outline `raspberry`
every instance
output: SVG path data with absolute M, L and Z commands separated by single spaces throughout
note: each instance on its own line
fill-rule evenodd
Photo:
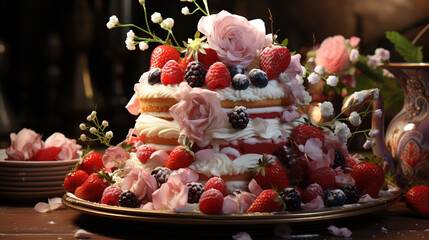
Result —
M 263 88 L 267 86 L 268 84 L 268 80 L 269 80 L 266 73 L 263 71 L 259 69 L 252 69 L 249 73 L 249 78 L 253 85 L 257 86 L 255 87 Z
M 167 182 L 169 175 L 170 177 L 171 171 L 169 168 L 161 167 L 156 167 L 151 173 L 157 181 L 158 187 L 160 187 L 163 183 Z
M 205 189 L 202 183 L 193 182 L 185 184 L 189 187 L 188 194 L 188 203 L 198 203 L 201 196 Z
M 164 66 L 162 69 L 161 76 L 161 82 L 165 85 L 171 84 L 175 84 L 179 83 L 183 81 L 183 71 L 179 64 L 174 60 L 169 60 Z
M 344 193 L 345 194 L 347 199 L 346 202 L 347 204 L 351 204 L 356 203 L 359 201 L 360 197 L 360 195 L 355 185 L 349 184 L 344 186 L 341 189 Z
M 298 190 L 292 187 L 290 187 L 283 189 L 280 193 L 280 195 L 284 201 L 286 205 L 286 210 L 289 211 L 293 211 L 300 210 L 301 208 L 302 199 L 300 194 Z
M 104 191 L 102 196 L 101 203 L 114 206 L 118 206 L 119 204 L 119 197 L 122 193 L 123 192 L 119 187 L 113 186 L 108 186 Z
M 284 145 L 280 147 L 276 154 L 276 155 L 280 160 L 283 164 L 284 163 L 287 168 L 291 168 L 297 164 L 297 155 L 293 152 L 293 148 L 287 145 Z
M 212 188 L 219 190 L 225 197 L 227 194 L 227 187 L 224 181 L 224 180 L 219 177 L 211 177 L 206 183 L 204 188 L 207 190 L 212 189 L 214 189 Z
M 207 214 L 220 214 L 222 211 L 222 207 L 224 199 L 223 195 L 219 190 L 212 188 L 213 189 L 209 189 L 202 193 L 202 194 L 199 201 L 199 209 L 202 213 Z
M 314 199 L 318 196 L 321 196 L 322 200 L 324 200 L 324 193 L 322 188 L 319 184 L 315 183 L 311 184 L 305 188 L 302 194 L 302 199 L 303 203 L 308 203 Z
M 345 194 L 344 193 L 341 189 L 336 189 L 334 190 L 328 190 L 325 197 L 325 203 L 328 207 L 341 206 L 345 204 L 347 199 Z
M 119 206 L 125 207 L 136 208 L 140 206 L 139 201 L 136 195 L 132 191 L 128 190 L 119 195 L 119 200 L 118 202 Z
M 247 108 L 242 106 L 236 106 L 231 113 L 228 114 L 229 120 L 229 121 L 234 129 L 242 129 L 246 128 L 249 122 L 249 116 L 246 110 L 247 110 Z
M 321 167 L 323 168 L 318 168 L 314 170 L 309 179 L 309 183 L 318 183 L 324 190 L 327 189 L 335 189 L 335 178 L 336 174 L 334 170 L 330 167 Z
M 238 73 L 240 74 L 236 74 L 232 79 L 232 80 L 231 84 L 234 89 L 239 90 L 244 90 L 248 88 L 250 84 L 249 78 L 246 75 L 242 74 Z
M 345 159 L 341 152 L 340 152 L 337 150 L 335 150 L 335 156 L 333 164 L 333 169 L 337 169 L 335 168 L 340 167 L 343 169 L 344 169 L 346 165 L 345 163 Z
M 208 71 L 205 78 L 206 85 L 208 89 L 212 90 L 217 89 L 221 89 L 230 86 L 231 82 L 231 77 L 229 72 L 226 66 L 221 62 L 217 62 L 213 64 L 212 64 L 208 70 Z
M 148 78 L 148 83 L 151 85 L 153 85 L 161 81 L 161 72 L 162 72 L 160 68 L 154 68 L 149 71 Z
M 207 72 L 207 71 L 204 66 L 200 63 L 196 61 L 193 61 L 188 64 L 185 71 L 185 79 L 191 87 L 201 87 L 204 85 L 205 81 L 205 76 Z
M 157 151 L 156 148 L 150 145 L 143 145 L 137 148 L 136 155 L 140 162 L 144 163 L 148 162 L 147 161 L 154 152 Z

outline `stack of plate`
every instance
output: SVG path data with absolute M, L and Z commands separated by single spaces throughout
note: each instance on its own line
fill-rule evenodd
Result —
M 40 200 L 49 198 L 62 196 L 66 191 L 63 185 L 64 179 L 67 174 L 75 165 L 80 159 L 53 161 L 18 161 L 4 160 L 7 157 L 5 149 L 0 149 L 0 198 L 27 200 Z

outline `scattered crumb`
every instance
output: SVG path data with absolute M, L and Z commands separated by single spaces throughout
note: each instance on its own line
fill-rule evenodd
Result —
M 51 222 L 48 222 L 48 224 L 57 224 L 53 221 L 49 221 Z
M 387 229 L 385 227 L 381 227 L 381 232 L 386 233 L 388 233 Z

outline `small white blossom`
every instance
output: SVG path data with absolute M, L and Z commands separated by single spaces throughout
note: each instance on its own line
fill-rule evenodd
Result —
M 149 47 L 150 46 L 146 43 L 142 41 L 142 42 L 139 43 L 139 49 L 142 51 L 144 51 L 148 49 Z
M 184 7 L 181 9 L 181 13 L 184 15 L 186 15 L 190 14 L 189 8 L 188 7 Z
M 161 23 L 161 27 L 166 30 L 171 30 L 173 28 L 174 24 L 174 19 L 170 18 L 168 18 L 164 20 Z
M 380 58 L 380 57 L 376 55 L 371 55 L 373 56 L 369 56 L 368 59 L 367 65 L 373 68 L 374 69 L 376 69 L 378 65 L 379 64 L 381 63 Z
M 82 141 L 86 141 L 86 135 L 85 134 L 81 134 L 80 139 Z
M 350 52 L 349 56 L 349 60 L 353 63 L 357 62 L 358 61 L 359 51 L 356 49 L 352 49 Z
M 319 76 L 314 72 L 312 72 L 308 77 L 308 81 L 309 83 L 315 85 L 313 84 L 317 84 L 319 80 Z
M 314 61 L 314 57 L 310 57 L 308 60 L 308 63 L 313 63 Z
M 365 96 L 363 96 L 365 95 L 359 92 L 355 92 L 354 97 L 354 101 L 355 103 L 359 103 L 363 102 Z
M 131 30 L 130 29 L 127 33 L 127 38 L 134 39 L 135 35 L 135 33 Z
M 350 114 L 349 118 L 349 122 L 354 126 L 359 126 L 361 123 L 361 118 L 359 114 L 355 111 L 354 111 Z
M 382 116 L 382 110 L 381 109 L 377 109 L 374 113 L 376 118 L 380 119 Z
M 350 138 L 352 135 L 350 130 L 346 124 L 342 122 L 338 121 L 337 120 L 334 124 L 334 134 L 339 138 L 340 142 L 346 142 L 348 138 Z
M 113 132 L 112 131 L 108 131 L 108 133 L 107 131 L 105 135 L 107 139 L 112 139 L 113 137 Z
M 323 75 L 325 72 L 325 68 L 323 66 L 319 65 L 317 65 L 314 70 L 314 72 L 316 72 L 318 74 Z
M 308 93 L 310 92 L 304 91 L 303 94 L 304 94 L 303 103 L 305 105 L 309 105 L 312 100 L 312 96 Z
M 380 60 L 385 61 L 389 60 L 390 56 L 390 52 L 387 50 L 383 48 L 377 48 L 375 51 L 375 56 L 379 57 Z
M 86 117 L 87 121 L 93 121 L 94 120 L 96 116 L 96 112 L 95 111 L 91 111 L 93 112 L 88 116 L 87 115 L 87 119 Z
M 160 13 L 158 12 L 156 12 L 152 14 L 151 17 L 151 21 L 154 23 L 158 23 L 162 21 L 163 21 L 163 19 Z
M 337 86 L 338 82 L 339 81 L 337 76 L 333 75 L 332 75 L 328 76 L 328 77 L 326 81 L 327 84 L 334 87 Z
M 368 135 L 370 136 L 368 137 L 374 138 L 378 136 L 380 132 L 379 131 L 378 129 L 373 129 L 375 130 L 371 130 Z
M 366 149 L 371 149 L 369 148 L 373 147 L 374 143 L 372 140 L 365 140 L 367 141 L 363 144 L 363 148 Z
M 135 45 L 133 44 L 136 43 L 132 40 L 128 38 L 127 38 L 125 42 L 126 46 L 127 49 L 131 51 L 136 49 Z
M 305 67 L 303 66 L 301 66 L 301 72 L 300 76 L 304 76 L 305 75 L 307 71 Z
M 119 19 L 114 15 L 113 15 L 109 18 L 109 22 L 106 25 L 108 29 L 112 29 L 115 25 L 119 23 Z
M 332 105 L 332 103 L 328 101 L 324 101 L 321 105 L 320 111 L 323 117 L 328 118 L 326 117 L 331 117 L 334 113 L 333 103 Z
M 81 130 L 85 130 L 86 129 L 86 125 L 83 123 L 82 122 L 79 126 L 79 127 Z
M 103 120 L 102 123 L 103 126 L 105 127 L 109 126 L 109 122 L 105 120 Z
M 91 127 L 89 130 L 89 131 L 91 134 L 95 134 L 97 131 L 98 130 L 94 127 Z
M 375 88 L 373 93 L 374 99 L 378 99 L 379 97 L 379 89 L 377 88 Z

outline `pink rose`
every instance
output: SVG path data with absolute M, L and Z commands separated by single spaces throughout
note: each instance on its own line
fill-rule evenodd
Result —
M 226 114 L 222 109 L 220 103 L 217 93 L 209 90 L 198 88 L 192 88 L 185 82 L 180 84 L 178 92 L 176 94 L 176 98 L 180 101 L 169 109 L 171 115 L 180 125 L 180 134 L 185 136 L 190 139 L 198 142 L 202 141 L 206 130 L 210 128 L 220 128 L 228 118 Z
M 143 169 L 139 168 L 133 168 L 126 176 L 121 186 L 121 190 L 129 190 L 135 193 L 140 201 L 147 197 L 147 200 L 150 201 L 152 200 L 152 194 L 157 188 L 157 182 L 155 178 L 147 171 Z
M 352 36 L 350 39 L 350 44 L 352 47 L 356 47 L 358 46 L 360 42 L 360 38 L 355 36 Z
M 346 69 L 349 64 L 349 50 L 344 37 L 340 35 L 335 35 L 337 36 L 327 38 L 323 41 L 320 47 L 316 52 L 316 57 L 315 62 L 316 60 L 317 65 L 321 65 L 325 68 L 327 72 L 332 73 L 338 73 Z
M 64 134 L 56 132 L 46 139 L 44 147 L 46 148 L 51 147 L 57 147 L 61 148 L 61 150 L 57 157 L 58 160 L 74 159 L 79 157 L 78 153 L 77 151 L 81 149 L 81 145 L 77 144 L 75 139 L 68 139 Z
M 241 16 L 232 14 L 226 11 L 221 11 L 220 13 L 208 16 L 202 17 L 198 24 L 198 30 L 207 36 L 210 47 L 216 50 L 219 58 L 225 65 L 230 66 L 240 64 L 245 68 L 250 65 L 250 64 L 258 53 L 258 51 L 271 44 L 272 40 L 272 36 L 265 33 L 265 27 L 264 23 L 261 19 L 257 19 L 249 21 L 245 18 Z
M 169 177 L 166 183 L 162 184 L 161 187 L 152 194 L 153 205 L 153 209 L 158 210 L 164 210 L 169 209 L 171 210 L 177 208 L 182 207 L 186 205 L 188 200 L 188 186 L 184 185 L 181 178 L 177 173 L 173 172 Z
M 43 148 L 43 142 L 40 135 L 30 129 L 24 128 L 17 133 L 19 134 L 13 133 L 10 134 L 11 144 L 10 148 L 5 149 L 9 160 L 17 160 L 24 161 L 31 160 L 34 154 L 39 150 Z
M 119 167 L 118 164 L 123 165 L 130 157 L 129 153 L 124 150 L 123 148 L 115 146 L 111 146 L 106 149 L 102 159 L 104 167 L 108 169 L 109 170 Z
M 303 76 L 303 71 L 300 59 L 301 59 L 301 55 L 300 54 L 296 54 L 291 57 L 291 61 L 289 66 L 288 67 L 285 71 L 285 73 L 287 73 L 290 78 L 294 78 L 297 76 L 295 75 L 302 76 Z

